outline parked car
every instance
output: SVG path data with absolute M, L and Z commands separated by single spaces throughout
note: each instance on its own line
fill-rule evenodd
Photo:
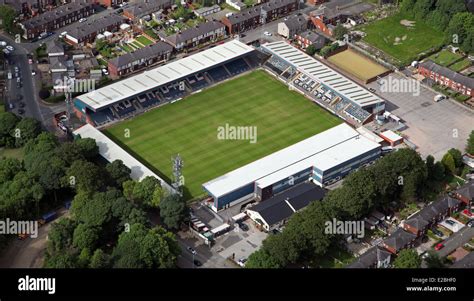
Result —
M 194 261 L 194 265 L 197 266 L 202 266 L 202 264 L 199 260 L 195 259 Z
M 25 113 L 25 110 L 21 108 L 19 110 L 18 108 L 18 112 L 21 116 L 22 115 Z
M 24 108 L 25 107 L 25 103 L 23 102 L 19 102 L 19 106 L 20 108 Z
M 369 88 L 368 90 L 373 93 L 374 93 L 377 91 L 373 88 Z
M 442 249 L 443 247 L 444 249 L 444 244 L 443 243 L 439 243 L 435 246 L 435 250 L 437 250 L 437 251 Z
M 435 228 L 433 228 L 432 231 L 435 235 L 439 237 L 443 237 L 444 235 L 441 231 Z
M 264 34 L 266 36 L 272 36 L 272 33 L 271 33 L 267 31 L 265 31 Z
M 455 222 L 451 220 L 446 220 L 445 222 L 450 225 L 452 226 L 455 225 Z
M 28 59 L 28 62 L 30 65 L 33 64 L 33 60 L 32 59 Z
M 467 224 L 468 227 L 474 228 L 474 220 L 470 220 Z
M 461 212 L 464 214 L 470 217 L 474 216 L 473 215 L 468 209 L 465 209 Z
M 36 74 L 35 70 L 32 71 L 32 76 L 35 76 Z
M 7 45 L 6 48 L 8 50 L 11 52 L 15 51 L 14 50 L 14 47 L 10 45 Z
M 247 224 L 240 222 L 242 223 L 238 223 L 239 228 L 244 231 L 248 231 L 249 229 L 248 225 L 245 225 Z
M 187 247 L 187 250 L 194 255 L 198 254 L 197 253 L 192 247 Z
M 87 21 L 87 18 L 81 18 L 79 21 L 79 23 L 83 23 L 83 22 Z
M 245 266 L 247 259 L 248 258 L 242 258 L 238 260 L 237 264 L 242 267 L 246 267 Z

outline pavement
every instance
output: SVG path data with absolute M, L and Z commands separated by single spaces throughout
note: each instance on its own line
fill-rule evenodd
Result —
M 438 256 L 443 257 L 447 256 L 454 251 L 459 247 L 461 247 L 468 242 L 474 237 L 474 228 L 473 228 L 466 226 L 465 227 L 458 231 L 459 232 L 454 233 L 448 238 L 446 240 L 442 242 L 444 244 L 444 248 L 440 249 L 439 251 L 434 251 L 436 252 Z
M 376 82 L 372 82 L 366 86 L 376 89 L 376 94 L 387 100 L 386 109 L 402 119 L 408 128 L 402 132 L 407 136 L 410 141 L 416 144 L 420 153 L 425 157 L 431 154 L 439 161 L 450 148 L 455 148 L 463 150 L 474 123 L 474 111 L 457 103 L 453 100 L 444 100 L 436 103 L 433 99 L 436 93 L 423 85 L 420 85 L 420 94 L 409 92 L 382 92 L 380 85 Z M 389 76 L 396 80 L 406 80 L 406 77 L 397 73 L 392 73 Z

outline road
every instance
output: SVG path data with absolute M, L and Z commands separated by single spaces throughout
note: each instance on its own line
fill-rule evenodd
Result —
M 474 236 L 474 228 L 473 228 L 466 226 L 464 228 L 453 234 L 442 243 L 446 246 L 440 250 L 435 252 L 441 257 L 444 257 L 448 255 L 452 252 L 459 247 L 461 247 L 466 243 L 470 241 Z

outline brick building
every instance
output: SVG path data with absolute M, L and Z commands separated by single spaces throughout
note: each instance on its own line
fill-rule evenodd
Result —
M 230 34 L 235 34 L 249 30 L 287 15 L 299 8 L 299 0 L 269 0 L 271 1 L 249 8 L 245 9 L 228 17 L 224 17 L 221 21 L 226 27 L 227 32 Z
M 170 44 L 178 51 L 188 50 L 210 41 L 215 41 L 219 39 L 224 37 L 226 33 L 225 29 L 225 25 L 217 21 L 208 21 L 210 22 L 202 23 L 197 26 L 175 34 L 167 37 L 164 39 Z
M 439 84 L 450 88 L 455 91 L 459 92 L 465 95 L 472 96 L 474 95 L 474 79 L 453 71 L 446 67 L 441 66 L 437 64 L 430 60 L 427 60 L 418 65 L 418 72 L 424 76 Z
M 155 44 L 142 48 L 130 53 L 117 57 L 108 61 L 108 69 L 111 76 L 116 77 L 124 76 L 148 66 L 155 64 L 160 62 L 169 60 L 174 47 L 165 42 L 160 41 Z
M 62 27 L 75 22 L 82 18 L 85 18 L 95 13 L 95 3 L 91 0 L 73 0 L 69 3 L 45 12 L 34 17 L 19 23 L 23 31 L 23 37 L 26 39 L 32 39 L 38 37 L 41 33 L 54 31 Z
M 80 44 L 82 45 L 94 42 L 98 34 L 106 31 L 113 32 L 117 31 L 119 29 L 120 25 L 124 23 L 125 19 L 121 16 L 116 14 L 111 14 L 102 17 L 93 21 L 88 21 L 80 24 L 68 32 L 65 38 L 70 44 L 76 45 Z

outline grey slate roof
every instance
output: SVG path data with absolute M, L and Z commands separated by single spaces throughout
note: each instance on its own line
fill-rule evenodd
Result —
M 91 0 L 73 0 L 72 2 L 61 6 L 57 8 L 50 11 L 47 11 L 37 16 L 22 22 L 23 26 L 28 29 L 37 27 L 67 15 L 72 12 L 81 10 L 83 8 L 93 4 Z
M 384 240 L 384 244 L 395 249 L 398 253 L 398 251 L 406 246 L 417 237 L 413 234 L 406 231 L 401 228 L 397 228 L 397 230 Z
M 177 46 L 176 45 L 181 43 L 192 39 L 205 34 L 216 30 L 220 28 L 223 29 L 225 28 L 225 25 L 217 21 L 210 21 L 208 22 L 202 23 L 195 27 L 185 30 L 180 33 L 177 33 L 166 38 L 167 41 L 173 45 Z
M 378 262 L 387 259 L 387 257 L 391 256 L 391 253 L 376 246 L 374 246 L 368 250 L 359 257 L 352 263 L 347 266 L 347 268 L 369 268 L 373 266 Z
M 430 60 L 426 60 L 420 64 L 420 66 L 425 68 L 428 70 L 432 71 L 450 79 L 465 86 L 469 88 L 474 89 L 474 78 L 471 78 L 462 74 L 455 72 L 448 68 L 439 65 Z
M 68 35 L 75 38 L 79 40 L 87 36 L 96 32 L 99 32 L 109 26 L 116 24 L 122 24 L 126 19 L 121 16 L 113 13 L 100 18 L 93 21 L 88 21 L 78 25 L 68 32 Z
M 319 34 L 312 31 L 306 31 L 304 32 L 299 34 L 299 36 L 308 40 L 317 48 L 315 49 L 320 49 L 324 46 L 326 42 L 326 38 L 323 36 Z
M 428 221 L 424 219 L 421 215 L 417 215 L 419 216 L 415 216 L 405 221 L 405 224 L 409 225 L 417 229 L 424 229 L 429 223 Z
M 296 186 L 286 191 L 276 195 L 271 198 L 261 202 L 255 206 L 249 209 L 259 213 L 262 217 L 270 226 L 278 223 L 290 217 L 294 212 L 286 202 L 286 199 L 296 211 L 300 210 L 308 205 L 313 201 L 321 200 L 325 194 L 325 190 L 311 182 L 309 182 L 296 185 Z
M 236 24 L 253 18 L 260 15 L 261 11 L 263 10 L 267 11 L 271 11 L 278 8 L 286 6 L 297 1 L 293 0 L 269 0 L 271 1 L 249 8 L 245 9 L 238 13 L 236 13 L 228 17 L 231 24 Z
M 57 53 L 64 53 L 64 46 L 57 40 L 49 40 L 46 45 L 48 54 Z
M 127 12 L 133 15 L 134 17 L 139 18 L 146 16 L 158 11 L 163 8 L 170 7 L 173 3 L 174 5 L 174 1 L 170 0 L 142 0 L 124 9 L 124 12 Z
M 308 22 L 308 20 L 307 16 L 301 14 L 299 15 L 293 15 L 287 18 L 288 19 L 284 21 L 285 25 L 291 30 L 295 30 L 305 26 Z
M 118 68 L 125 66 L 135 61 L 140 60 L 145 60 L 153 58 L 167 52 L 171 52 L 173 49 L 173 47 L 167 43 L 162 41 L 160 41 L 154 44 L 123 55 L 115 58 L 109 61 L 110 63 Z
M 470 200 L 474 200 L 474 181 L 471 181 L 467 183 L 460 188 L 456 190 L 457 193 L 469 199 Z

